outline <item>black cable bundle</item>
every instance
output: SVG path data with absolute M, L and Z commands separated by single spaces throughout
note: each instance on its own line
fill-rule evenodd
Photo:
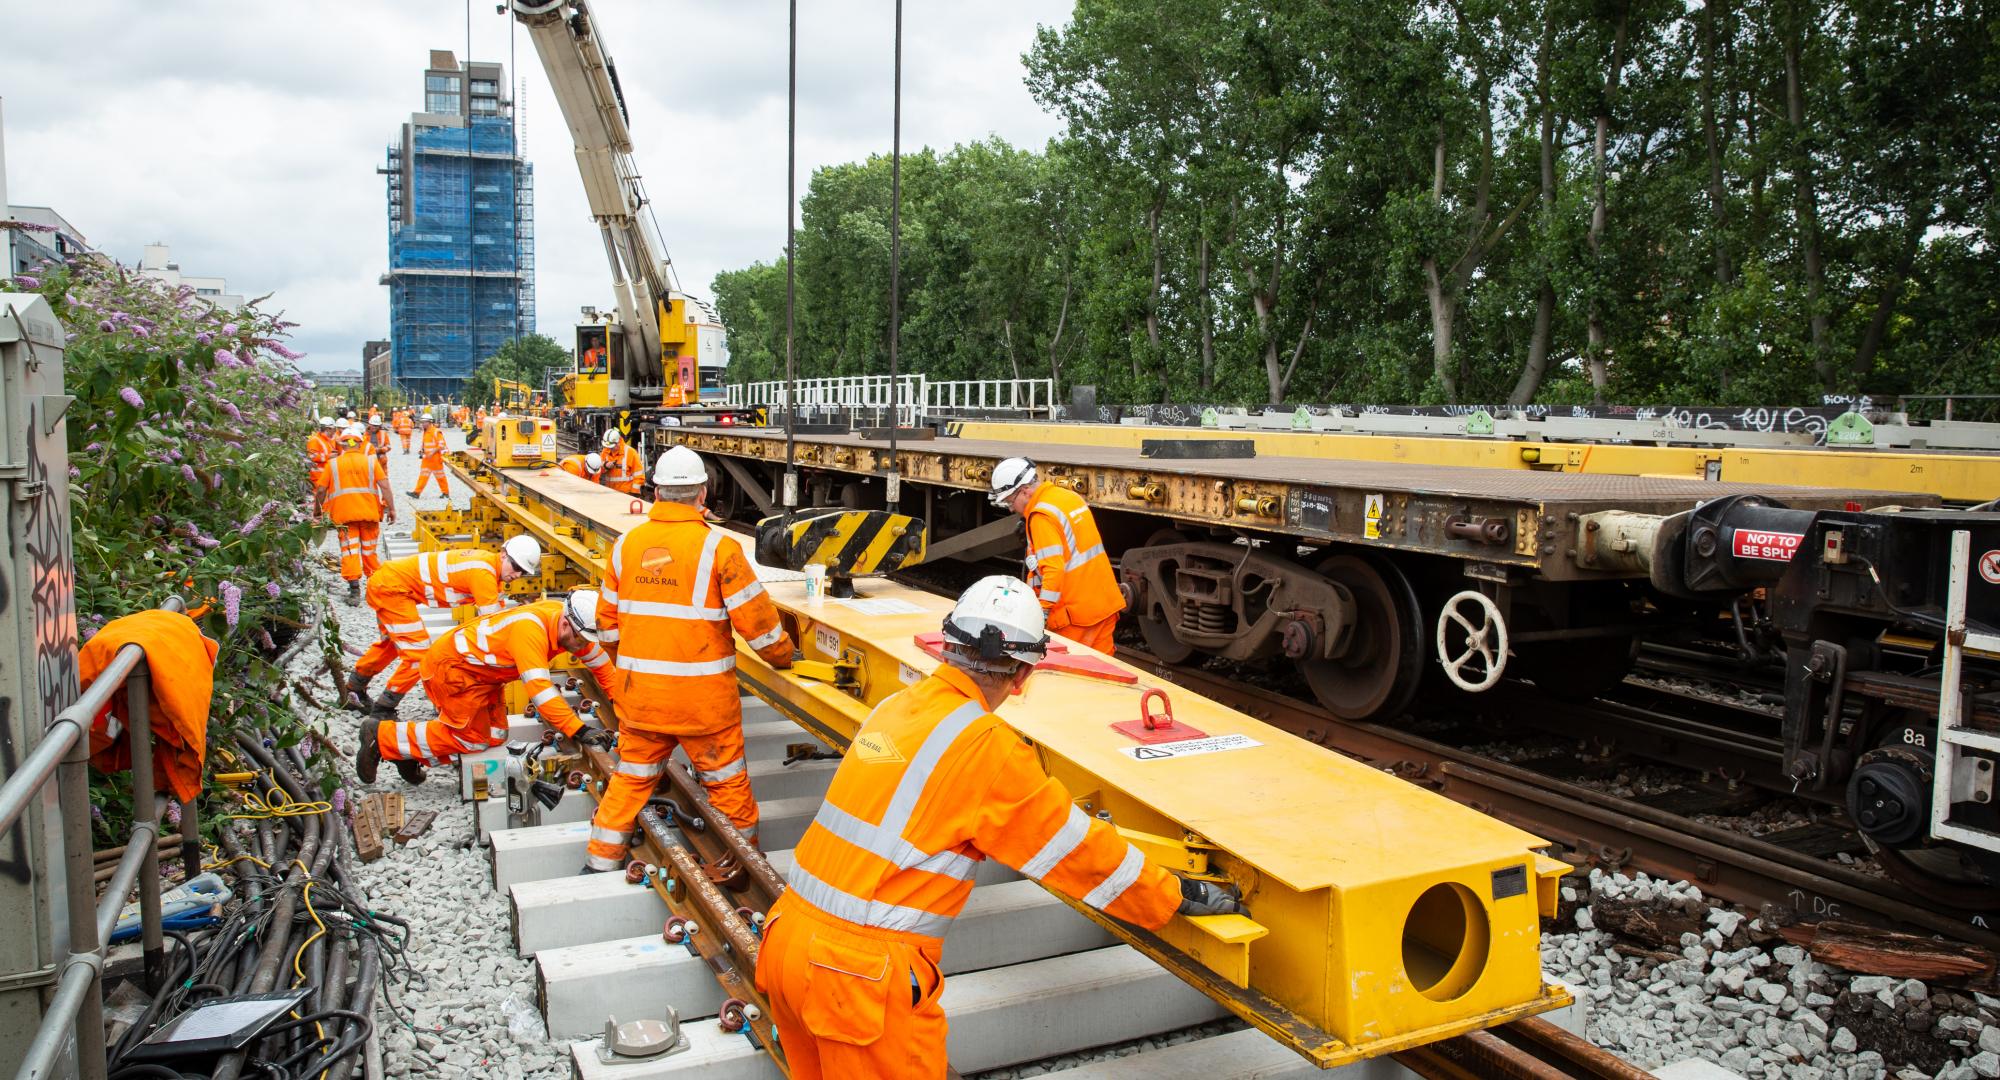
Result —
M 275 752 L 256 736 L 238 735 L 237 746 L 256 768 L 260 790 L 282 792 L 298 810 L 258 819 L 241 839 L 227 828 L 221 835 L 223 863 L 234 877 L 236 898 L 220 923 L 193 932 L 168 931 L 172 944 L 166 979 L 139 1019 L 121 1037 L 110 1053 L 111 1080 L 195 1080 L 194 1076 L 158 1063 L 126 1061 L 132 1050 L 154 1031 L 193 1008 L 222 999 L 292 987 L 310 987 L 302 1013 L 273 1025 L 246 1049 L 222 1055 L 209 1075 L 212 1080 L 229 1080 L 248 1075 L 290 1080 L 342 1080 L 360 1066 L 370 1075 L 381 1075 L 380 1051 L 369 1049 L 376 994 L 389 992 L 385 977 L 399 972 L 406 982 L 416 975 L 407 958 L 408 922 L 371 908 L 350 873 L 339 820 L 330 807 L 307 796 L 304 779 L 311 772 L 296 748 Z

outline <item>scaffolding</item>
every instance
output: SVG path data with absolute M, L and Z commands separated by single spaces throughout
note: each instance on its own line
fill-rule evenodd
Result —
M 413 126 L 402 145 L 389 148 L 387 161 L 390 265 L 385 281 L 390 286 L 392 377 L 406 392 L 420 398 L 458 396 L 474 368 L 507 341 L 534 328 L 532 165 L 518 157 L 511 120 L 502 116 L 472 116 L 458 126 Z

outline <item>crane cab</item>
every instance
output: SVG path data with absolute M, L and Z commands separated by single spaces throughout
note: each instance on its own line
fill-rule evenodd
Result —
M 576 408 L 602 408 L 627 405 L 623 352 L 622 329 L 614 322 L 581 323 L 576 326 L 576 373 L 568 404 Z

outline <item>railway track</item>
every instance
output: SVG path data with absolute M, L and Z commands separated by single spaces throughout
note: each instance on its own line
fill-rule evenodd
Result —
M 1579 865 L 1632 870 L 1698 884 L 1707 894 L 1751 910 L 1770 910 L 1775 917 L 1809 921 L 1836 919 L 1923 930 L 1988 947 L 2000 947 L 2000 935 L 1984 927 L 1983 913 L 1940 910 L 1937 896 L 1917 894 L 1903 885 L 1654 807 L 1463 750 L 1380 723 L 1343 721 L 1313 705 L 1198 668 L 1166 663 L 1140 650 L 1120 647 L 1120 659 L 1322 745 L 1379 766 L 1561 845 Z M 1694 732 L 1666 729 L 1671 738 L 1724 737 L 1720 731 Z M 1591 703 L 1608 714 L 1597 722 L 1618 717 L 1615 707 Z M 1646 721 L 1664 727 L 1660 716 Z

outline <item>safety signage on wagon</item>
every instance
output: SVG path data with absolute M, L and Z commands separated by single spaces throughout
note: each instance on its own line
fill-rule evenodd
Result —
M 1978 561 L 1978 571 L 1982 578 L 1989 584 L 2000 585 L 2000 548 L 1983 552 Z
M 1153 761 L 1252 748 L 1263 744 L 1243 734 L 1231 734 L 1171 742 L 1150 744 L 1120 748 L 1122 753 L 1138 761 Z
M 1803 541 L 1803 535 L 1798 533 L 1742 529 L 1734 529 L 1734 552 L 1737 557 L 1785 562 L 1790 562 Z

